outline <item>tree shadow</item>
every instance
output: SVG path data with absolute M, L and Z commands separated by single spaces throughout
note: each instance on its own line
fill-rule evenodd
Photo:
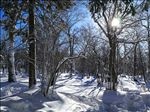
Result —
M 0 99 L 3 99 L 8 97 L 17 95 L 24 92 L 28 90 L 28 86 L 17 82 L 16 84 L 16 82 L 14 83 L 9 84 L 11 83 L 8 84 L 7 82 L 4 82 L 4 86 L 0 89 L 3 89 L 3 91 L 1 91 L 0 95 Z
M 7 86 L 7 85 L 11 83 L 7 82 L 0 82 L 0 88 Z
M 121 94 L 117 91 L 109 90 L 105 90 L 101 98 L 102 102 L 100 106 L 99 104 L 99 110 L 107 112 L 117 112 L 119 111 L 115 108 L 122 108 L 123 100 L 125 95 Z M 95 112 L 93 111 L 87 111 L 90 112 Z
M 97 105 L 99 101 L 91 97 L 92 98 L 89 97 L 77 95 L 72 94 L 68 93 L 61 92 L 61 94 L 62 94 L 75 101 L 81 103 L 91 106 L 95 106 L 96 103 Z
M 150 108 L 150 93 L 145 93 L 140 95 L 142 96 L 144 102 L 146 105 L 146 106 Z
M 92 80 L 84 82 L 85 84 L 82 86 L 88 86 L 92 84 L 96 79 L 97 78 L 93 78 Z
M 150 81 L 146 83 L 145 84 L 145 85 L 149 92 L 150 92 Z
M 1 106 L 3 106 L 8 107 L 8 108 L 10 111 L 11 112 L 12 110 L 18 112 L 33 112 L 31 111 L 36 112 L 34 111 L 39 112 L 44 112 L 41 110 L 45 110 L 46 107 L 46 112 L 53 112 L 52 107 L 53 107 L 53 103 L 51 102 L 57 101 L 61 106 L 64 102 L 62 98 L 61 100 L 61 97 L 56 93 L 55 93 L 52 95 L 48 97 L 44 97 L 40 91 L 41 90 L 38 90 L 32 94 L 29 94 L 24 92 L 24 93 L 12 96 L 3 100 L 1 100 Z

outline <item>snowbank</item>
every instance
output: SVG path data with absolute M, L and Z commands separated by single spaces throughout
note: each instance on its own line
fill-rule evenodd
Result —
M 105 87 L 97 87 L 97 83 L 95 78 L 91 77 L 87 78 L 87 77 L 82 78 L 77 75 L 74 74 L 72 78 L 69 78 L 69 74 L 65 73 L 66 74 L 61 74 L 58 79 L 54 91 L 50 91 L 48 97 L 44 97 L 41 93 L 41 91 L 39 87 L 40 86 L 40 82 L 37 83 L 39 84 L 35 88 L 28 90 L 28 81 L 27 77 L 20 77 L 18 82 L 10 84 L 6 82 L 6 77 L 2 77 L 1 85 L 1 103 L 0 110 L 3 112 L 58 112 L 138 112 L 146 112 L 150 111 L 150 92 L 148 91 L 144 92 L 142 88 L 140 90 L 142 81 L 138 84 L 134 81 L 132 77 L 126 76 L 118 76 L 118 86 L 117 91 L 111 91 L 105 90 Z

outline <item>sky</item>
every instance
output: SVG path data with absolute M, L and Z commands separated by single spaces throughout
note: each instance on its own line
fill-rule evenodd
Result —
M 85 16 L 83 16 L 84 18 L 82 20 L 75 25 L 74 26 L 73 30 L 74 29 L 79 28 L 88 24 L 95 24 L 96 27 L 96 25 L 92 19 L 90 13 L 85 5 L 84 3 L 84 5 L 79 1 L 77 1 L 77 5 L 76 6 L 75 5 L 76 9 L 74 12 L 75 15 L 80 12 L 81 13 Z M 6 35 L 6 33 L 4 29 L 3 30 L 2 26 L 0 26 L 0 39 L 3 40 L 4 36 L 2 35 Z M 16 47 L 19 43 L 20 45 L 21 39 L 22 38 L 18 36 L 16 37 L 15 38 L 15 45 Z M 24 27 L 25 24 L 23 23 L 19 24 L 18 23 L 16 26 L 16 29 L 19 29 L 20 27 Z M 4 19 L 3 14 L 4 16 L 4 13 L 1 9 L 0 11 L 0 19 L 3 20 Z M 17 21 L 17 23 L 21 22 L 19 21 Z M 25 16 L 27 16 L 26 14 Z
M 89 26 L 87 25 L 91 26 L 89 25 L 94 26 L 98 31 L 99 29 L 99 28 L 97 24 L 96 24 L 92 18 L 90 13 L 88 9 L 88 7 L 86 7 L 86 4 L 82 4 L 82 3 L 78 1 L 76 6 L 76 10 L 74 12 L 75 16 L 77 13 L 83 13 L 83 19 L 75 25 L 74 26 L 73 30 L 74 29 L 81 28 L 83 26 Z M 21 43 L 21 36 L 20 38 L 19 36 L 15 38 L 15 46 L 16 46 Z M 1 26 L 0 29 L 1 30 L 0 33 L 0 39 L 4 38 L 3 37 L 2 35 L 4 34 L 4 31 Z M 20 26 L 22 27 L 26 24 L 17 24 L 16 27 L 17 29 L 21 27 Z M 0 15 L 1 19 L 3 19 L 2 14 L 3 16 L 3 12 L 1 9 L 0 11 Z

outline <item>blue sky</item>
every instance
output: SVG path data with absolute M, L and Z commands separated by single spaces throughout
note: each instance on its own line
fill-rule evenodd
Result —
M 94 23 L 93 19 L 91 17 L 90 13 L 85 5 L 81 4 L 82 3 L 78 1 L 76 6 L 75 6 L 77 10 L 74 11 L 75 16 L 77 13 L 83 13 L 84 14 L 84 18 L 79 22 L 75 25 L 74 26 L 73 30 L 74 29 L 79 28 L 83 26 L 90 25 L 94 24 L 96 27 L 96 23 Z M 21 43 L 21 37 L 17 36 L 15 38 L 15 46 L 16 46 Z M 3 39 L 3 35 L 6 33 L 2 27 L 0 27 L 1 32 L 0 30 L 1 39 Z M 23 23 L 19 24 L 18 23 L 16 26 L 16 29 L 20 29 L 20 27 L 24 27 L 25 24 Z M 1 18 L 1 20 L 5 18 L 3 17 L 2 17 L 4 13 L 1 9 L 0 12 L 1 16 L 0 14 Z M 21 22 L 19 21 L 17 21 L 17 23 Z M 25 16 L 27 16 L 26 14 Z
M 1 24 L 0 29 L 0 41 L 4 40 L 5 37 L 5 39 L 8 38 L 8 36 L 9 36 L 7 32 Z M 22 40 L 20 36 L 15 36 L 14 40 L 15 46 L 17 46 L 22 43 Z M 23 27 L 27 24 L 22 23 L 19 19 L 19 21 L 17 21 L 17 23 L 15 27 L 16 27 L 16 29 L 24 28 Z M 4 16 L 4 12 L 1 8 L 0 11 L 0 20 L 3 20 L 8 19 Z M 27 17 L 27 14 L 24 14 L 24 17 Z

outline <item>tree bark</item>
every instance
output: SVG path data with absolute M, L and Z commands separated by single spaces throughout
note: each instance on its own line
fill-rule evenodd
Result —
M 34 2 L 36 1 L 32 0 L 29 0 L 29 59 L 30 57 L 29 66 L 29 88 L 30 88 L 36 84 L 36 80 L 35 76 L 36 70 L 35 72 L 36 68 L 35 70 L 36 66 L 36 54 L 35 56 L 36 52 L 36 41 L 34 31 Z
M 136 73 L 137 67 L 137 52 L 136 54 L 137 48 L 137 44 L 135 44 L 134 47 L 134 68 L 133 73 L 134 71 L 133 75 L 134 77 L 138 74 Z
M 73 37 L 68 38 L 71 40 L 69 40 L 70 52 L 70 57 L 73 57 L 73 53 L 74 53 L 73 49 L 74 45 L 74 41 Z M 73 66 L 74 68 L 73 64 L 74 64 L 73 60 L 70 60 L 70 77 L 72 77 L 73 71 Z
M 16 81 L 15 72 L 15 62 L 14 51 L 13 47 L 14 49 L 14 42 L 13 33 L 11 32 L 9 32 L 9 42 L 10 52 L 8 54 L 8 82 L 15 82 Z
M 144 82 L 146 82 L 145 71 L 143 63 L 143 59 L 142 52 L 140 47 L 140 43 L 139 46 L 139 52 L 140 62 L 140 66 L 142 70 L 142 72 L 141 72 L 143 76 L 144 80 Z
M 116 85 L 117 79 L 115 67 L 116 63 L 116 40 L 115 42 L 116 36 L 114 35 L 112 39 L 111 36 L 109 42 L 110 46 L 109 61 L 109 73 L 111 85 L 112 83 L 113 85 L 112 84 L 110 88 L 112 90 L 116 90 Z
M 147 20 L 147 24 L 148 28 L 147 26 L 148 36 L 148 74 L 150 77 L 150 25 L 149 18 L 150 20 L 149 13 L 148 11 L 147 13 L 147 17 L 148 16 Z M 149 11 L 150 9 L 148 10 Z
M 148 73 L 150 76 L 150 40 L 149 38 L 148 45 Z M 149 37 L 150 39 L 150 36 Z

